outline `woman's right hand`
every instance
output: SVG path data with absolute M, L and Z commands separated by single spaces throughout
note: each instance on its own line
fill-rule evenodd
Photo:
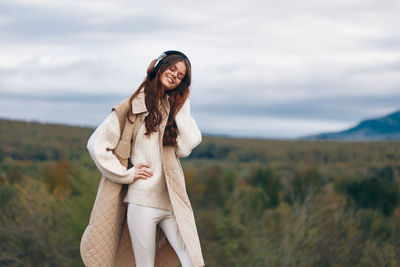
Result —
M 134 180 L 139 179 L 146 179 L 150 178 L 153 174 L 150 170 L 145 169 L 145 168 L 149 168 L 151 167 L 147 164 L 139 164 L 136 168 L 135 166 Z

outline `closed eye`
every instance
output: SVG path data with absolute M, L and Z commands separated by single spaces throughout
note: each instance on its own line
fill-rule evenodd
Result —
M 185 77 L 184 76 L 182 73 L 179 73 L 177 76 L 178 79 L 181 80 Z M 172 71 L 176 71 L 177 67 L 173 65 L 171 66 L 170 67 L 171 72 Z

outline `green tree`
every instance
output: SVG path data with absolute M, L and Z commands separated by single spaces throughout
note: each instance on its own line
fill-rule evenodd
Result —
M 250 180 L 252 185 L 257 186 L 261 188 L 267 193 L 268 199 L 267 207 L 273 207 L 273 208 L 278 206 L 280 202 L 280 193 L 281 181 L 280 176 L 277 175 L 271 168 L 267 167 L 258 167 L 251 176 Z
M 318 195 L 322 188 L 323 184 L 323 180 L 321 175 L 316 167 L 312 167 L 307 169 L 303 172 L 296 172 L 294 177 L 290 183 L 290 187 L 285 197 L 286 201 L 291 204 L 294 204 L 295 202 L 302 203 L 306 200 L 306 196 L 312 197 Z
M 355 181 L 347 186 L 347 193 L 359 208 L 371 208 L 380 210 L 384 215 L 389 216 L 392 214 L 396 206 L 398 199 L 398 187 L 396 183 L 392 181 L 385 179 L 381 179 L 375 177 L 369 178 L 359 181 Z

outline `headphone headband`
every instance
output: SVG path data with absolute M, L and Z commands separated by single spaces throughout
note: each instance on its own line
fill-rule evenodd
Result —
M 189 66 L 191 66 L 190 61 L 187 56 L 183 53 L 179 51 L 175 50 L 166 50 L 168 51 L 164 51 L 157 59 L 153 60 L 147 70 L 147 73 L 150 78 L 154 78 L 155 75 L 164 58 L 169 55 L 173 55 L 174 54 L 183 56 L 189 62 Z

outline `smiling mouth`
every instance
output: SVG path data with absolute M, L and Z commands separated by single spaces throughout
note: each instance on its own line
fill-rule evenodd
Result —
M 169 82 L 169 83 L 173 84 L 174 83 L 172 79 L 168 77 L 167 78 Z

